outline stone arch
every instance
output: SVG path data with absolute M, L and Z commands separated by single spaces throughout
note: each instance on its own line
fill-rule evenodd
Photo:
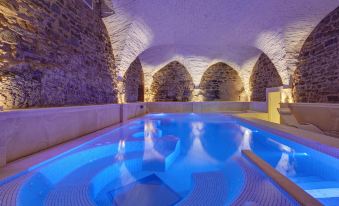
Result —
M 251 101 L 266 101 L 266 88 L 278 87 L 283 85 L 283 84 L 282 80 L 275 66 L 266 54 L 262 53 L 255 65 L 252 71 L 252 73 L 250 79 L 250 81 Z
M 192 92 L 194 88 L 193 80 L 191 76 L 187 70 L 182 64 L 177 61 L 173 61 L 161 69 L 153 75 L 153 81 L 151 87 L 151 94 L 153 97 L 153 101 L 190 101 L 192 97 Z
M 217 100 L 226 101 L 239 101 L 241 95 L 244 91 L 243 84 L 239 75 L 237 71 L 231 67 L 224 63 L 219 62 L 213 65 L 208 68 L 203 75 L 201 80 L 200 87 L 203 97 L 204 101 L 213 101 Z
M 295 102 L 308 102 L 339 103 L 339 22 L 339 7 L 338 7 L 320 22 L 307 39 L 304 44 L 298 58 L 297 68 L 293 76 L 292 93 Z
M 124 97 L 125 102 L 143 102 L 144 100 L 144 76 L 141 63 L 139 59 L 140 58 L 136 58 L 131 64 L 127 70 L 125 74 L 123 79 L 125 96 Z

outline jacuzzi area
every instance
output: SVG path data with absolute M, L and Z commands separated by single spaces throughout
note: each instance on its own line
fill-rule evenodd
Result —
M 162 113 L 160 114 L 148 114 L 139 118 L 130 120 L 64 152 L 53 158 L 46 160 L 2 181 L 0 187 L 1 205 L 160 205 L 300 205 L 300 203 L 267 175 L 252 161 L 244 155 L 242 151 L 250 151 L 303 190 L 320 204 L 338 206 L 339 194 L 339 149 L 331 147 L 322 146 L 300 139 L 285 138 L 275 134 L 274 129 L 270 131 L 238 117 L 217 113 L 184 113 L 178 114 Z

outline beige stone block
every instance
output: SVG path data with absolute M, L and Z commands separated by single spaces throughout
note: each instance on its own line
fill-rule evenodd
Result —
M 294 104 L 289 104 L 289 108 L 290 107 L 293 114 L 295 116 L 299 123 L 304 124 L 312 124 L 318 127 L 322 130 L 326 132 L 334 133 L 338 133 L 339 135 L 339 105 L 337 104 L 315 103 L 292 103 Z
M 134 118 L 141 116 L 147 113 L 147 103 L 128 103 L 126 104 L 122 104 L 122 120 L 123 122 L 128 120 Z
M 188 113 L 193 112 L 193 103 L 191 102 L 149 102 L 151 103 L 147 103 L 148 111 L 150 113 Z
M 228 112 L 241 111 L 245 111 L 249 109 L 249 102 L 201 102 L 201 108 L 200 112 L 222 112 Z
M 6 158 L 7 162 L 12 161 L 17 159 L 34 153 L 47 148 L 104 128 L 116 124 L 120 122 L 120 105 L 114 104 L 110 105 L 103 105 L 76 107 L 51 108 L 43 109 L 14 110 L 6 112 L 0 113 L 0 145 L 6 146 Z

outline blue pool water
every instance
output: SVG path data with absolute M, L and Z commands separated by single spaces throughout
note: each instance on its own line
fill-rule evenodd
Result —
M 280 137 L 247 124 L 238 119 L 219 114 L 152 114 L 128 123 L 123 126 L 82 145 L 64 154 L 37 167 L 31 168 L 32 171 L 25 175 L 20 185 L 17 200 L 17 205 L 172 205 L 200 205 L 227 205 L 231 205 L 243 192 L 247 180 L 243 167 L 238 163 L 238 159 L 244 159 L 240 151 L 248 148 L 325 205 L 339 205 L 339 160 L 333 157 Z M 3 187 L 10 182 L 0 186 L 0 194 Z

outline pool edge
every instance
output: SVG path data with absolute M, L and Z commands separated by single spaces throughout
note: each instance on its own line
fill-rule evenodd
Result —
M 249 150 L 242 150 L 242 154 L 246 156 L 249 160 L 261 170 L 271 179 L 285 191 L 299 203 L 302 205 L 313 206 L 322 206 L 322 204 L 316 199 L 307 193 L 297 185 L 287 178 L 280 173 L 259 157 Z
M 319 134 L 312 132 L 295 128 L 266 121 L 257 119 L 240 117 L 236 115 L 230 115 L 240 121 L 244 123 L 266 131 L 278 136 L 305 146 L 338 159 L 339 159 L 339 139 L 331 136 Z

